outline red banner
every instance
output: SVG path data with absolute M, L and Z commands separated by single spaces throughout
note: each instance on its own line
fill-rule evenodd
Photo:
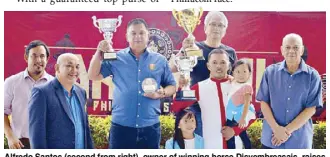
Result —
M 107 114 L 111 109 L 112 92 L 113 86 L 110 77 L 101 82 L 88 80 L 87 75 L 88 66 L 97 45 L 99 41 L 103 39 L 103 35 L 95 28 L 91 17 L 95 15 L 98 18 L 115 18 L 123 14 L 122 23 L 114 34 L 113 39 L 114 47 L 118 49 L 124 48 L 128 46 L 125 37 L 127 24 L 131 19 L 139 17 L 146 20 L 150 28 L 156 28 L 166 32 L 172 41 L 174 49 L 180 49 L 182 41 L 187 35 L 182 28 L 178 26 L 170 11 L 166 12 L 144 12 L 139 12 L 5 12 L 4 28 L 5 32 L 4 74 L 5 78 L 25 69 L 26 63 L 23 58 L 24 52 L 24 46 L 32 40 L 38 39 L 44 41 L 47 45 L 55 47 L 71 47 L 70 49 L 60 48 L 51 48 L 51 58 L 46 69 L 50 74 L 54 74 L 54 67 L 55 61 L 58 55 L 66 52 L 71 52 L 77 54 L 81 59 L 82 70 L 79 83 L 88 93 L 89 100 L 88 107 L 89 114 Z M 316 69 L 321 75 L 326 72 L 326 12 L 224 12 L 228 19 L 229 23 L 226 35 L 222 42 L 234 48 L 237 52 L 238 58 L 250 58 L 253 64 L 252 84 L 257 92 L 261 77 L 266 66 L 279 61 L 283 60 L 280 50 L 282 39 L 286 34 L 294 32 L 301 35 L 308 50 L 308 56 L 307 63 Z M 203 23 L 206 13 L 204 12 L 201 23 L 193 33 L 197 41 L 205 40 L 205 36 Z M 163 109 L 164 113 L 170 106 L 166 99 L 166 104 Z

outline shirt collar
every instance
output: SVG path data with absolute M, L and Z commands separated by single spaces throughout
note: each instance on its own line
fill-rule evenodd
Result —
M 303 72 L 308 72 L 307 67 L 307 65 L 303 59 L 301 59 L 301 61 L 299 65 L 299 67 L 296 72 L 305 71 Z M 280 64 L 280 66 L 278 70 L 283 70 L 288 71 L 287 68 L 286 62 L 284 59 Z
M 140 58 L 143 58 L 147 56 L 149 52 L 146 47 L 144 50 L 144 51 L 140 56 Z M 135 58 L 136 58 L 135 54 L 133 53 L 131 48 L 127 48 L 129 49 L 127 50 L 130 55 Z
M 228 77 L 228 76 L 225 78 L 221 79 L 211 78 L 210 76 L 211 81 L 218 83 L 220 83 L 225 82 L 229 80 Z
M 69 94 L 70 93 L 72 97 L 73 92 L 74 94 L 76 89 L 74 85 L 72 87 L 70 92 L 69 91 L 66 90 L 62 85 L 63 84 L 60 84 L 62 88 L 62 89 L 64 92 L 65 96 L 68 96 Z
M 40 76 L 42 77 L 38 79 L 40 80 L 44 79 L 48 81 L 49 79 L 48 75 L 50 75 L 45 71 L 44 71 L 42 76 Z M 27 67 L 24 71 L 23 76 L 25 79 L 28 78 L 34 79 L 29 75 Z

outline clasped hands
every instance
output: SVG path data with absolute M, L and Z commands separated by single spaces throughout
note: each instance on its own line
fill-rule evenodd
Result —
M 287 128 L 282 126 L 279 126 L 277 127 L 273 130 L 272 139 L 271 138 L 272 145 L 277 146 L 279 146 L 284 143 L 290 138 L 291 134 L 291 133 Z

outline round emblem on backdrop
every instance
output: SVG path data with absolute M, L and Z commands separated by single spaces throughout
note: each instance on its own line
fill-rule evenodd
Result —
M 167 60 L 169 60 L 173 52 L 173 43 L 170 37 L 165 31 L 155 28 L 149 28 L 150 38 L 147 49 L 149 50 L 147 51 L 151 51 L 159 53 L 166 57 Z

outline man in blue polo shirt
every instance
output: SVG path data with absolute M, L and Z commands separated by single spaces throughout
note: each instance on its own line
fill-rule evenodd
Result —
M 112 61 L 101 61 L 101 52 L 110 52 L 112 48 L 111 44 L 107 41 L 101 41 L 98 46 L 97 50 L 91 61 L 90 66 L 88 71 L 88 75 L 91 80 L 101 80 L 111 75 L 115 86 L 113 96 L 112 117 L 112 121 L 109 138 L 109 148 L 118 149 L 137 149 L 141 148 L 146 149 L 158 149 L 160 142 L 160 124 L 159 120 L 160 110 L 160 98 L 171 96 L 175 93 L 176 83 L 167 61 L 165 57 L 155 52 L 150 52 L 146 49 L 149 37 L 148 26 L 144 20 L 139 18 L 132 20 L 128 23 L 126 37 L 130 47 L 117 52 L 117 59 Z M 157 91 L 152 93 L 144 93 L 142 86 L 142 82 L 147 78 L 153 78 L 157 83 Z M 164 88 L 160 89 L 161 85 Z
M 209 53 L 213 50 L 219 48 L 224 50 L 228 53 L 229 59 L 231 66 L 236 62 L 237 58 L 235 50 L 233 48 L 222 43 L 222 40 L 226 33 L 228 26 L 228 22 L 227 18 L 223 12 L 211 11 L 206 16 L 204 22 L 204 29 L 206 36 L 206 40 L 204 41 L 194 43 L 194 39 L 190 38 L 185 38 L 182 44 L 183 49 L 191 48 L 197 45 L 203 52 L 203 57 L 204 55 L 205 60 L 199 60 L 197 64 L 193 69 L 191 73 L 191 86 L 198 83 L 210 77 L 210 73 L 206 65 L 208 58 Z M 202 130 L 201 111 L 197 102 L 195 105 L 191 106 L 191 108 L 196 114 L 197 125 L 195 133 L 202 136 Z M 187 80 L 180 76 L 179 82 L 180 86 L 187 84 Z M 173 66 L 171 68 L 173 72 L 178 72 L 177 67 Z M 183 55 L 179 53 L 178 55 Z
M 264 117 L 261 140 L 263 148 L 267 149 L 271 148 L 282 149 L 305 149 L 312 148 L 313 130 L 312 122 L 311 118 L 318 107 L 322 107 L 321 90 L 321 80 L 317 71 L 313 68 L 305 63 L 301 57 L 303 54 L 304 50 L 302 38 L 297 34 L 292 33 L 285 36 L 282 43 L 281 50 L 285 60 L 279 63 L 271 65 L 265 70 L 256 99 L 261 102 L 261 110 L 263 113 Z

